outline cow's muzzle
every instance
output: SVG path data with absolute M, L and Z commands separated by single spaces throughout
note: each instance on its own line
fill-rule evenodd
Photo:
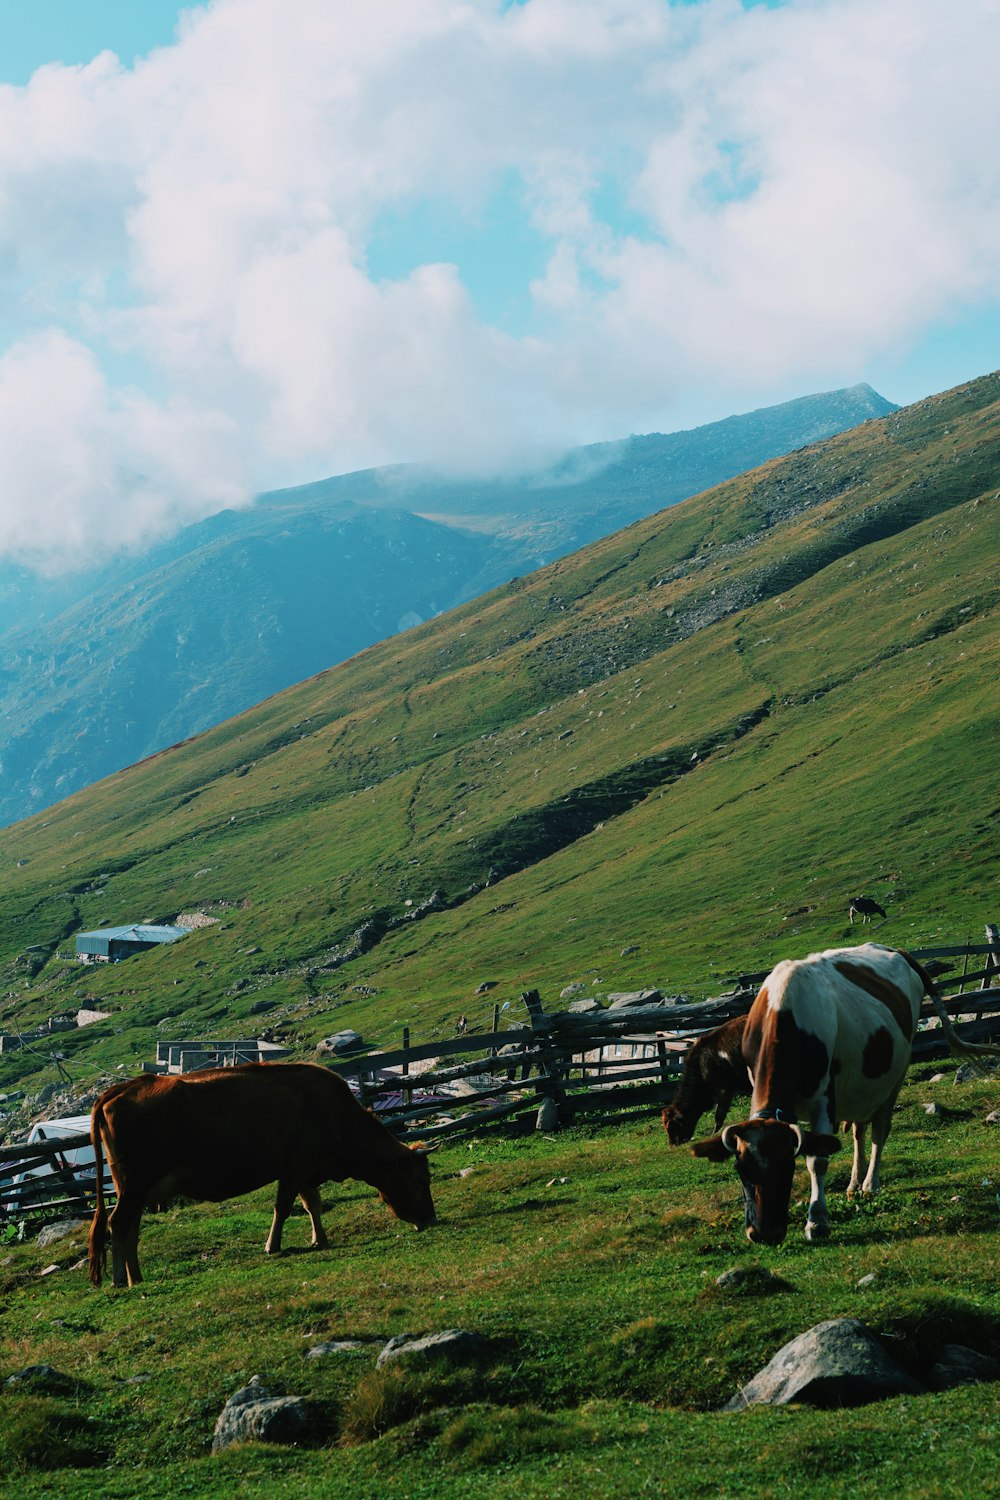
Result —
M 773 1227 L 766 1230 L 762 1229 L 755 1224 L 746 1226 L 746 1235 L 749 1241 L 756 1244 L 777 1245 L 783 1242 L 787 1233 L 787 1225 Z

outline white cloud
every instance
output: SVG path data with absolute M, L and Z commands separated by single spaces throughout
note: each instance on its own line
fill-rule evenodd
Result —
M 84 68 L 45 67 L 22 89 L 0 88 L 0 303 L 11 337 L 0 353 L 0 553 L 76 557 L 95 533 L 139 539 L 249 497 L 254 489 L 365 464 L 419 457 L 470 468 L 507 463 L 527 450 L 669 425 L 713 391 L 721 411 L 860 376 L 867 359 L 982 298 L 996 303 L 1000 268 L 999 99 L 990 65 L 1000 45 L 1000 14 L 992 0 L 946 10 L 935 0 L 795 0 L 774 10 L 718 0 L 672 8 L 661 0 L 406 0 L 218 1 L 188 14 L 179 41 L 126 70 L 108 53 Z M 503 332 L 469 293 L 468 245 L 380 281 L 369 269 L 369 246 L 381 216 L 437 203 L 475 223 L 493 194 L 519 183 L 524 233 L 536 236 L 548 269 L 524 274 L 520 332 Z
M 42 569 L 55 569 L 148 543 L 180 523 L 242 501 L 247 485 L 238 460 L 238 434 L 227 418 L 191 409 L 178 399 L 156 404 L 136 392 L 111 391 L 90 350 L 55 329 L 13 345 L 0 360 L 0 555 L 8 553 Z

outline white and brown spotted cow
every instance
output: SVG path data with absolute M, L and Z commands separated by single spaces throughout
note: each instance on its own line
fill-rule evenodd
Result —
M 691 1147 L 694 1155 L 719 1162 L 733 1157 L 744 1190 L 747 1237 L 752 1241 L 777 1245 L 786 1237 L 795 1160 L 804 1155 L 812 1186 L 805 1235 L 811 1241 L 830 1233 L 824 1183 L 829 1157 L 841 1147 L 835 1131 L 840 1121 L 854 1126 L 854 1165 L 847 1193 L 874 1194 L 879 1188 L 881 1156 L 889 1133 L 893 1107 L 908 1066 L 923 995 L 929 994 L 953 1054 L 972 1059 L 1000 1049 L 966 1044 L 956 1035 L 933 982 L 912 956 L 871 943 L 780 962 L 766 978 L 746 1019 L 742 1051 L 753 1081 L 750 1117 Z M 864 1129 L 871 1124 L 871 1157 L 864 1173 Z

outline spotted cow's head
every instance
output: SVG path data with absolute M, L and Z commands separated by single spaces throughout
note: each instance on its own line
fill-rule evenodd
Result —
M 714 1161 L 734 1160 L 744 1193 L 747 1238 L 755 1243 L 780 1244 L 787 1234 L 790 1201 L 796 1158 L 800 1156 L 828 1157 L 841 1148 L 837 1136 L 801 1129 L 797 1124 L 770 1119 L 759 1119 L 728 1126 L 722 1132 L 691 1146 L 692 1155 Z

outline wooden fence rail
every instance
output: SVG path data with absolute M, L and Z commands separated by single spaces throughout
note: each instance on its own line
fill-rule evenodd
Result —
M 337 1060 L 329 1065 L 404 1140 L 476 1134 L 485 1129 L 550 1127 L 584 1115 L 658 1111 L 670 1098 L 690 1046 L 698 1036 L 749 1009 L 764 973 L 740 976 L 730 993 L 704 1002 L 639 1004 L 584 1012 L 545 1012 L 536 991 L 523 994 L 526 1020 L 500 1032 L 494 1010 L 494 1029 L 410 1046 L 407 1028 L 402 1048 Z M 92 1211 L 96 1170 L 91 1152 L 83 1162 L 69 1163 L 66 1153 L 90 1148 L 90 1134 L 0 1148 L 0 1224 L 43 1215 Z M 1000 1037 L 1000 990 L 988 986 L 1000 977 L 1000 933 L 990 925 L 986 942 L 914 951 L 922 964 L 962 958 L 964 973 L 949 981 L 945 1004 L 960 1036 L 971 1041 Z M 930 1002 L 924 1002 L 913 1050 L 914 1062 L 948 1054 Z M 105 1165 L 105 1192 L 113 1198 L 113 1183 Z M 982 957 L 984 966 L 969 973 L 970 961 Z

